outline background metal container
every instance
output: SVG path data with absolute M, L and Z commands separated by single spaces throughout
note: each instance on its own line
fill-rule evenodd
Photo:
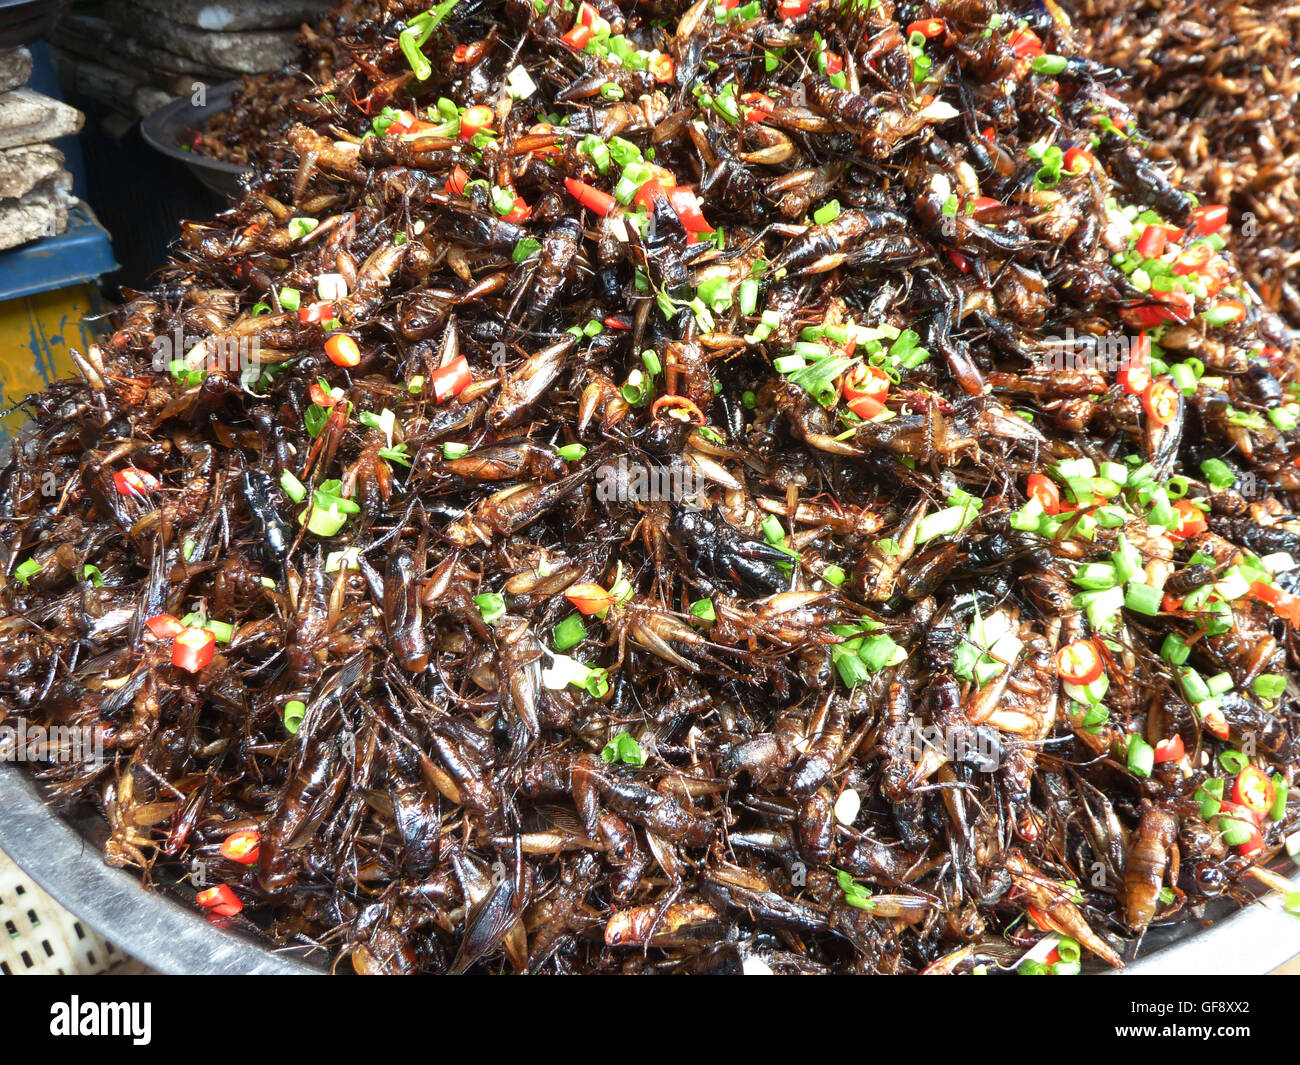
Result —
M 212 115 L 231 107 L 231 93 L 242 86 L 239 81 L 230 81 L 207 87 L 204 105 L 196 106 L 187 95 L 176 98 L 143 119 L 140 126 L 142 137 L 155 150 L 186 165 L 204 185 L 218 194 L 238 198 L 241 194 L 241 179 L 252 174 L 251 168 L 206 157 L 187 150 L 196 132 L 204 127 Z

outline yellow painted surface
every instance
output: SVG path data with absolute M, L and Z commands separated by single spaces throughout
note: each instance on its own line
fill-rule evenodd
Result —
M 73 346 L 84 352 L 94 340 L 98 331 L 94 324 L 85 323 L 86 316 L 103 310 L 106 304 L 90 285 L 81 284 L 0 303 L 0 412 L 0 440 L 6 438 L 22 425 L 27 417 L 25 410 L 10 410 L 30 393 L 43 390 L 47 383 L 76 373 L 67 351 Z

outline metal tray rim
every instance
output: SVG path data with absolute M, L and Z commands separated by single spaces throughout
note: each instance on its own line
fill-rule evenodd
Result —
M 200 915 L 159 892 L 145 891 L 131 871 L 108 866 L 96 850 L 42 799 L 37 785 L 19 764 L 0 765 L 0 848 L 59 903 L 119 948 L 161 973 L 176 975 L 201 974 L 238 975 L 268 974 L 320 975 L 325 966 L 271 948 L 255 939 L 214 927 Z M 1119 975 L 1259 975 L 1270 971 L 1300 953 L 1300 920 L 1284 912 L 1276 895 L 1215 921 L 1209 927 L 1142 956 L 1119 971 Z M 1291 870 L 1290 882 L 1300 891 L 1300 870 Z
M 41 798 L 36 784 L 18 764 L 0 765 L 0 848 L 61 905 L 109 941 L 154 970 L 171 975 L 319 975 L 325 968 L 271 949 L 249 937 L 215 927 L 203 917 L 160 892 L 142 890 L 139 878 L 128 870 L 108 866 L 99 854 Z

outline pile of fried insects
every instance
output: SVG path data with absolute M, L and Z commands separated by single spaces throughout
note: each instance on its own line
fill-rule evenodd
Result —
M 134 294 L 69 379 L 28 400 L 32 421 L 0 479 L 0 719 L 82 730 L 84 755 L 36 767 L 53 797 L 103 812 L 108 861 L 136 867 L 210 916 L 363 972 L 1069 972 L 1122 965 L 1156 929 L 1179 931 L 1278 884 L 1300 844 L 1296 701 L 1287 691 L 1300 619 L 1297 343 L 1236 267 L 1226 210 L 1172 184 L 1119 95 L 1124 75 L 1081 54 L 1055 4 L 867 0 L 445 1 L 417 14 L 390 6 L 339 31 L 347 59 L 283 135 L 290 165 L 267 170 L 215 221 L 187 223 L 156 289 Z

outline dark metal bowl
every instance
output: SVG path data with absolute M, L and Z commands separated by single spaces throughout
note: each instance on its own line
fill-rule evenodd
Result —
M 164 155 L 184 163 L 204 185 L 220 195 L 237 198 L 242 194 L 241 179 L 254 173 L 250 168 L 205 157 L 187 150 L 197 133 L 205 126 L 212 115 L 230 108 L 232 93 L 242 86 L 238 80 L 207 86 L 204 106 L 195 106 L 189 96 L 179 96 L 141 120 L 141 133 L 147 144 Z
M 157 892 L 142 890 L 138 874 L 105 865 L 99 844 L 105 832 L 101 820 L 90 815 L 82 822 L 63 820 L 50 809 L 21 765 L 0 765 L 0 848 L 62 905 L 111 942 L 154 969 L 168 974 L 320 974 L 327 963 L 319 952 L 307 958 L 276 950 L 252 937 L 218 929 L 193 910 Z M 1300 920 L 1283 912 L 1276 897 L 1239 909 L 1226 900 L 1211 912 L 1217 917 L 1206 929 L 1186 921 L 1150 930 L 1141 957 L 1121 970 L 1121 974 L 1144 975 L 1202 974 L 1255 975 L 1268 972 L 1300 952 Z M 1300 891 L 1300 873 L 1289 867 L 1292 884 Z

